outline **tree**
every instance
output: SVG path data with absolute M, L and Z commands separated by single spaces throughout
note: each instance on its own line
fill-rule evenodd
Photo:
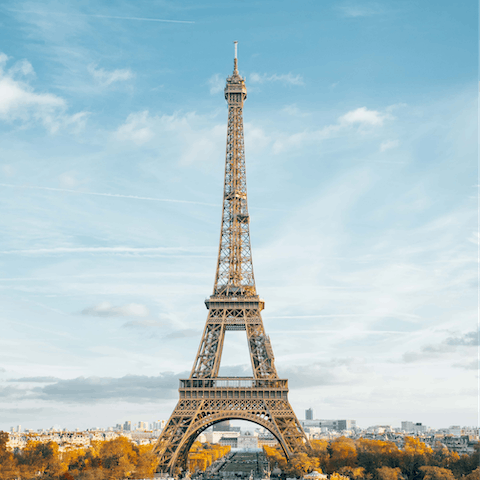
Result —
M 18 476 L 18 467 L 17 462 L 12 453 L 8 451 L 6 446 L 8 442 L 9 436 L 7 432 L 0 431 L 0 480 L 15 480 Z
M 136 466 L 134 474 L 136 478 L 153 478 L 160 459 L 153 451 L 150 445 L 142 445 L 138 447 L 138 457 Z
M 337 472 L 342 467 L 348 466 L 353 467 L 357 466 L 357 455 L 356 446 L 354 440 L 344 437 L 339 437 L 331 442 L 328 449 L 330 456 L 327 471 L 332 472 Z
M 365 478 L 370 478 L 373 476 L 370 474 L 365 475 L 365 468 L 361 467 L 354 467 L 344 466 L 346 467 L 341 467 L 338 472 L 342 475 L 349 477 L 352 480 L 361 480 Z
M 122 479 L 129 476 L 134 472 L 138 456 L 138 448 L 125 437 L 121 436 L 112 440 L 103 442 L 101 445 L 99 455 L 101 466 L 104 471 L 105 477 L 112 480 Z
M 408 480 L 416 480 L 422 478 L 420 467 L 430 464 L 433 456 L 433 452 L 431 448 L 417 438 L 410 437 L 406 436 L 404 446 L 401 456 L 401 462 L 402 472 L 407 475 Z
M 328 450 L 329 442 L 326 440 L 311 440 L 310 443 L 312 447 L 314 457 L 317 457 L 320 466 L 322 470 L 326 471 L 328 466 L 329 454 Z
M 434 466 L 424 466 L 419 468 L 420 471 L 423 475 L 423 480 L 456 480 L 451 470 L 440 467 Z
M 376 471 L 376 476 L 377 480 L 399 480 L 399 479 L 401 475 L 401 469 L 397 467 L 398 468 L 394 468 L 383 466 L 384 467 L 377 468 Z
M 48 480 L 57 478 L 67 471 L 68 467 L 62 463 L 59 454 L 59 449 L 58 444 L 52 441 L 45 443 L 34 441 L 30 441 L 17 458 L 19 464 L 20 476 L 26 479 L 35 478 L 39 475 Z
M 397 446 L 392 442 L 377 440 L 373 440 L 360 438 L 356 441 L 358 465 L 364 467 L 367 473 L 371 474 L 375 474 L 377 469 L 386 466 L 392 468 L 398 467 L 400 463 L 400 452 Z
M 305 453 L 299 453 L 294 455 L 290 458 L 286 467 L 284 471 L 291 475 L 298 476 L 302 476 L 314 470 L 319 468 L 319 463 L 318 458 L 312 457 Z
M 464 480 L 480 480 L 480 467 L 478 467 L 469 474 L 464 477 Z

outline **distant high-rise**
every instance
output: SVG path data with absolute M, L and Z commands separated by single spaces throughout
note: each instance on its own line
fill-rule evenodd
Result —
M 312 408 L 308 408 L 310 409 L 305 410 L 305 419 L 308 420 L 313 420 L 314 418 L 314 412 Z
M 213 431 L 230 431 L 231 428 L 229 419 L 218 423 L 213 426 Z
M 124 431 L 131 431 L 132 429 L 131 421 L 125 421 L 124 425 L 123 427 Z

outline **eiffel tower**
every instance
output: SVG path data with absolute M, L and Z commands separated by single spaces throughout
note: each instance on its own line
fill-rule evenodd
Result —
M 251 421 L 265 428 L 275 436 L 287 458 L 310 447 L 307 438 L 288 400 L 288 380 L 279 378 L 275 367 L 274 356 L 269 337 L 265 333 L 261 315 L 265 303 L 256 293 L 251 252 L 247 198 L 243 123 L 243 104 L 247 96 L 245 81 L 239 74 L 237 63 L 237 42 L 235 42 L 234 72 L 227 79 L 224 92 L 228 107 L 228 121 L 222 226 L 215 282 L 213 294 L 205 302 L 208 312 L 208 317 L 195 361 L 189 378 L 180 380 L 178 403 L 160 436 L 154 450 L 160 458 L 159 471 L 173 473 L 186 469 L 187 455 L 195 439 L 202 431 L 218 422 L 233 419 Z M 233 331 L 246 330 L 253 373 L 253 377 L 218 377 L 226 330 Z

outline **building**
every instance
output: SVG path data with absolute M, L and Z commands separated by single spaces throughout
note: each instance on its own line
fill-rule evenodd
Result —
M 308 420 L 313 420 L 314 418 L 314 413 L 312 408 L 308 408 L 310 409 L 305 410 L 305 419 Z
M 249 450 L 258 448 L 258 436 L 249 432 L 246 432 L 246 433 L 237 437 L 237 448 L 242 449 Z
M 423 425 L 421 424 L 423 423 L 414 423 L 410 421 L 402 421 L 401 424 L 401 429 L 404 433 L 419 434 L 425 433 L 427 430 L 427 426 Z
M 229 420 L 226 420 L 213 425 L 213 431 L 230 431 L 231 428 Z
M 326 429 L 322 431 L 330 430 L 337 431 L 351 430 L 356 428 L 356 420 L 307 420 L 301 421 L 302 427 L 305 429 L 315 428 Z
M 142 431 L 147 431 L 148 429 L 148 422 L 143 422 L 139 421 L 138 424 L 137 430 Z

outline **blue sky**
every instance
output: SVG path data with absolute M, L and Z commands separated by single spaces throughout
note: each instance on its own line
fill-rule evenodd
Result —
M 363 426 L 412 420 L 436 427 L 476 423 L 477 399 L 477 3 L 472 1 L 322 1 L 228 2 L 42 2 L 4 1 L 0 7 L 0 163 L 1 241 L 0 429 L 19 424 L 29 428 L 106 426 L 125 421 L 167 419 L 177 400 L 177 379 L 190 371 L 207 314 L 203 302 L 213 287 L 220 223 L 227 113 L 222 91 L 233 66 L 233 40 L 239 40 L 239 67 L 249 90 L 244 112 L 251 232 L 257 290 L 266 302 L 264 322 L 274 348 L 279 374 L 290 379 L 290 400 L 299 417 L 311 406 L 319 418 L 353 418 Z M 223 364 L 225 373 L 248 374 L 245 338 L 233 333 L 227 338 Z

